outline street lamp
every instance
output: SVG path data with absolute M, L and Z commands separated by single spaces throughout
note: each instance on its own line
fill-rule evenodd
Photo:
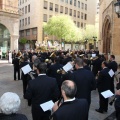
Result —
M 94 51 L 96 48 L 96 41 L 97 37 L 93 37 L 94 41 Z
M 118 15 L 118 18 L 120 18 L 120 0 L 116 0 L 118 1 L 114 4 L 116 14 Z

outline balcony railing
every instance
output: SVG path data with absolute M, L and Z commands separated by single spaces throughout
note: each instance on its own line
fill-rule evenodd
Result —
M 3 4 L 0 4 L 0 12 L 5 12 L 9 13 L 14 14 L 22 15 L 22 11 L 21 11 L 16 7 L 11 6 Z

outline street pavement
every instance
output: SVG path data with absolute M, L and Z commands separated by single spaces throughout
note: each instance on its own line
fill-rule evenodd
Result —
M 3 93 L 8 92 L 14 92 L 18 94 L 21 100 L 21 106 L 19 112 L 20 113 L 25 114 L 27 116 L 28 120 L 32 120 L 31 109 L 31 107 L 27 106 L 27 99 L 26 101 L 23 97 L 22 86 L 22 82 L 21 80 L 17 81 L 14 81 L 13 74 L 13 65 L 4 60 L 0 60 L 0 97 Z M 115 111 L 114 108 L 114 106 L 109 106 L 109 109 L 107 113 L 103 114 L 102 114 L 95 112 L 95 109 L 99 107 L 99 102 L 98 95 L 97 91 L 93 91 L 92 93 L 91 108 L 90 106 L 89 116 L 89 120 L 103 120 L 107 117 L 112 113 Z M 110 120 L 114 120 L 112 119 L 107 119 Z

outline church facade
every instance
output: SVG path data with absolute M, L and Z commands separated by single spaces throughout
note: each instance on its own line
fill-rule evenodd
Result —
M 100 0 L 100 11 L 99 24 L 100 22 L 99 27 L 99 48 L 100 52 L 105 54 L 107 55 L 114 54 L 116 56 L 116 60 L 119 61 L 120 61 L 120 39 L 119 41 L 120 37 L 120 18 L 118 18 L 117 14 L 115 13 L 114 2 L 115 4 L 116 0 Z
M 17 50 L 18 50 L 18 46 L 19 30 L 19 19 L 20 11 L 18 9 L 18 0 L 0 0 L 0 51 L 1 49 L 3 53 L 5 53 L 10 50 L 10 51 Z

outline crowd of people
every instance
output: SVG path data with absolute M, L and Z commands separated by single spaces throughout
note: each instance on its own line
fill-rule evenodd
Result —
M 100 93 L 110 89 L 115 95 L 114 99 L 115 103 L 115 107 L 117 120 L 120 120 L 120 79 L 119 81 L 120 75 L 120 67 L 115 60 L 115 56 L 111 54 L 109 59 L 105 56 L 99 54 L 99 51 L 91 50 L 81 51 L 83 50 L 77 51 L 64 51 L 60 50 L 56 51 L 42 51 L 36 52 L 32 50 L 31 51 L 15 52 L 15 50 L 12 54 L 12 63 L 14 66 L 14 80 L 22 80 L 23 86 L 23 97 L 28 100 L 28 105 L 31 106 L 32 112 L 32 116 L 33 120 L 88 120 L 89 116 L 88 115 L 91 102 L 91 91 L 98 89 L 99 99 L 99 108 L 94 110 L 103 114 L 108 111 L 108 98 L 104 98 Z M 52 99 L 54 103 L 53 109 L 48 111 L 44 112 L 39 105 L 46 102 Z M 20 69 L 28 64 L 31 67 L 32 71 L 25 75 Z M 74 67 L 66 72 L 63 68 L 68 62 Z M 110 76 L 109 71 L 112 70 L 115 74 L 112 76 Z M 116 85 L 113 84 L 116 83 Z

